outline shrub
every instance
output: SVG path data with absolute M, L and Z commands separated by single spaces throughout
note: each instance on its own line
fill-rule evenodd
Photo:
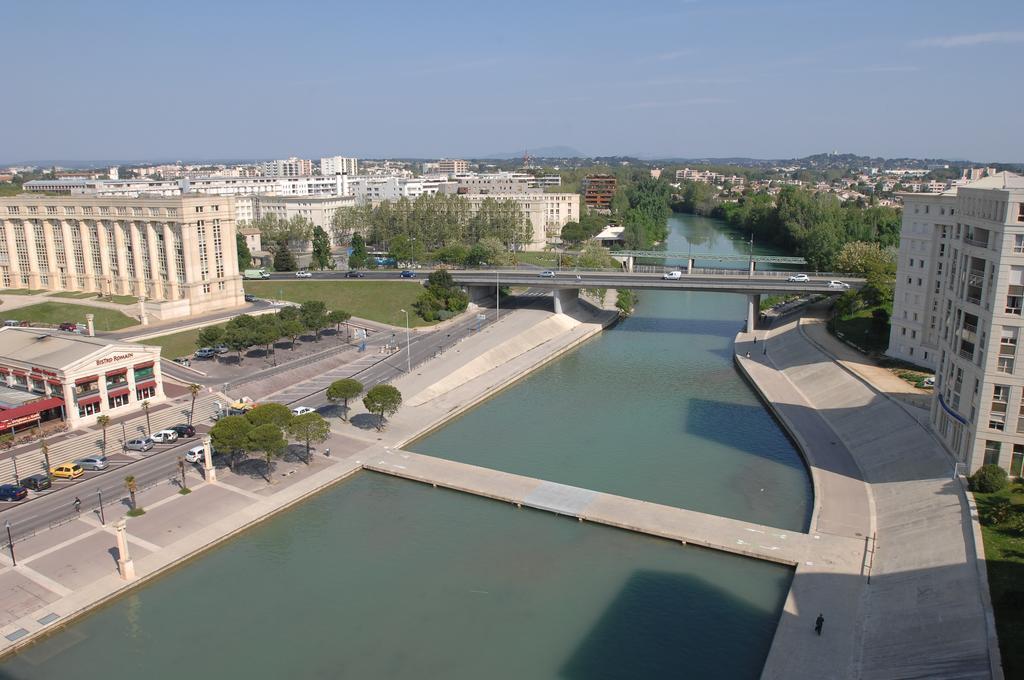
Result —
M 984 525 L 988 526 L 1002 523 L 1008 519 L 1012 508 L 1012 504 L 1008 499 L 1002 498 L 997 498 L 985 509 L 980 514 L 980 522 Z
M 1008 482 L 1008 476 L 1006 471 L 997 465 L 990 464 L 984 465 L 968 478 L 970 490 L 975 492 L 988 493 L 998 492 L 1007 486 Z

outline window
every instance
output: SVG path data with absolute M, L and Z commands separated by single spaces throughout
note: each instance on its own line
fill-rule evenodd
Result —
M 45 211 L 46 209 L 46 214 L 51 215 L 56 215 L 58 211 L 56 206 L 46 206 Z
M 1010 476 L 1021 477 L 1022 465 L 1024 465 L 1024 445 L 1018 444 L 1014 444 L 1010 468 Z
M 100 404 L 97 400 L 83 405 L 78 406 L 79 417 L 83 417 L 100 412 Z
M 18 206 L 8 206 L 7 211 L 8 209 L 8 214 L 14 215 L 18 215 L 20 212 L 20 207 Z
M 141 401 L 147 399 L 152 398 L 156 395 L 155 387 L 151 386 L 141 389 L 137 389 L 136 392 L 137 400 Z
M 995 465 L 999 465 L 999 459 L 1001 446 L 1001 442 L 995 441 L 987 440 L 985 445 L 984 464 L 988 465 L 990 464 Z

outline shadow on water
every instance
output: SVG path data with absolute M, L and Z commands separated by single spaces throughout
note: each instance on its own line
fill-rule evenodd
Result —
M 657 571 L 639 570 L 632 574 L 559 672 L 561 677 L 571 680 L 630 678 L 757 678 L 769 651 L 781 601 L 770 611 L 757 608 L 696 576 Z M 766 633 L 746 638 L 753 630 Z
M 806 466 L 802 458 L 793 456 L 792 451 L 799 448 L 787 441 L 781 447 L 778 437 L 765 437 L 765 424 L 772 418 L 760 404 L 753 405 L 697 398 L 689 399 L 684 426 L 685 432 L 729 447 L 752 457 L 765 458 L 789 467 L 806 471 Z M 720 427 L 722 422 L 727 422 L 729 427 Z
M 743 325 L 743 319 L 731 320 L 686 318 L 674 318 L 635 316 L 630 316 L 627 321 L 619 325 L 616 330 L 629 332 L 659 333 L 727 337 L 732 337 Z

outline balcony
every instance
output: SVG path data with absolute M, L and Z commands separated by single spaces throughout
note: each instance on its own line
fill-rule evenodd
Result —
M 973 362 L 974 355 L 973 351 L 969 350 L 961 349 L 958 353 L 959 357 Z
M 988 249 L 988 242 L 987 237 L 985 240 L 981 240 L 970 238 L 965 237 L 963 240 L 965 244 L 981 248 Z

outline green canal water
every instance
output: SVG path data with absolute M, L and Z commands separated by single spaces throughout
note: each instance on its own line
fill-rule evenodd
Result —
M 23 651 L 0 666 L 0 678 L 176 679 L 181 677 L 312 678 L 756 678 L 764 661 L 792 575 L 787 568 L 594 525 L 364 472 Z M 791 528 L 804 528 L 809 513 L 810 487 L 797 455 L 732 368 L 728 343 L 741 322 L 743 303 L 734 296 L 644 293 L 635 316 L 420 443 L 415 449 L 564 482 Z M 685 250 L 687 237 L 700 241 L 692 250 L 743 251 L 745 244 L 730 240 L 713 221 L 674 217 L 671 247 Z

